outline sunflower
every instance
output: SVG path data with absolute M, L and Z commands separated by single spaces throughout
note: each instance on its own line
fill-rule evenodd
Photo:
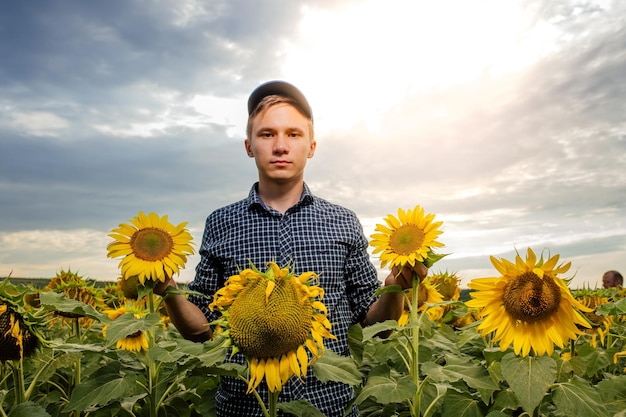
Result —
M 442 318 L 444 310 L 441 306 L 429 306 L 429 304 L 435 304 L 444 301 L 442 296 L 428 278 L 419 283 L 418 288 L 418 312 L 425 312 L 433 322 Z M 398 326 L 406 326 L 410 318 L 409 303 L 413 296 L 413 290 L 409 289 L 407 292 L 407 301 L 405 299 L 404 310 L 398 321 Z
M 90 283 L 77 273 L 73 272 L 69 269 L 66 271 L 61 269 L 49 282 L 44 288 L 44 291 L 52 291 L 60 294 L 64 294 L 66 298 L 75 300 L 91 306 L 95 308 L 99 308 L 104 306 L 104 295 L 101 289 L 95 287 L 95 283 Z M 56 314 L 65 318 L 84 318 L 83 314 L 74 313 L 70 312 L 56 311 Z M 93 320 L 89 319 L 85 322 L 90 322 Z
M 185 222 L 175 226 L 168 221 L 167 215 L 160 217 L 153 211 L 147 215 L 140 211 L 138 215 L 127 224 L 121 224 L 108 235 L 115 240 L 107 246 L 108 257 L 113 258 L 123 257 L 119 264 L 123 277 L 127 279 L 136 275 L 142 285 L 147 280 L 164 282 L 166 278 L 179 273 L 181 268 L 184 268 L 188 256 L 194 253 L 192 246 L 192 237 L 185 227 L 187 223 Z
M 38 340 L 29 327 L 26 325 L 22 316 L 10 306 L 0 300 L 0 360 L 19 360 L 32 354 L 36 349 Z
M 149 343 L 147 335 L 142 331 L 138 331 L 121 339 L 116 342 L 116 348 L 124 350 L 138 352 L 142 350 L 147 350 L 149 347 Z M 115 320 L 126 314 L 133 314 L 136 319 L 140 319 L 146 314 L 144 309 L 139 306 L 131 304 L 127 304 L 116 309 L 105 310 L 104 313 L 107 314 L 110 319 Z M 103 336 L 106 337 L 107 324 L 102 329 Z
M 391 268 L 395 266 L 402 267 L 408 264 L 414 266 L 417 261 L 428 267 L 445 255 L 436 255 L 431 248 L 440 247 L 444 245 L 436 240 L 442 232 L 439 228 L 443 222 L 434 222 L 435 214 L 425 214 L 424 209 L 419 205 L 412 209 L 404 210 L 398 208 L 398 218 L 390 214 L 383 219 L 387 225 L 377 224 L 375 229 L 376 233 L 372 234 L 370 244 L 374 247 L 373 254 L 380 253 L 381 268 L 389 264 Z
M 434 285 L 437 290 L 445 301 L 454 301 L 459 300 L 460 296 L 460 286 L 459 288 L 460 278 L 454 273 L 450 273 L 446 272 L 442 272 L 436 273 L 428 277 L 431 284 Z
M 528 248 L 525 262 L 518 253 L 514 263 L 502 258 L 498 260 L 492 256 L 491 261 L 494 266 L 502 275 L 498 277 L 480 278 L 472 280 L 469 285 L 472 299 L 466 302 L 467 307 L 481 308 L 482 321 L 476 329 L 484 335 L 495 332 L 493 342 L 500 342 L 500 349 L 504 352 L 512 343 L 515 354 L 525 356 L 529 354 L 531 349 L 538 355 L 546 354 L 551 355 L 556 345 L 562 348 L 568 339 L 576 339 L 582 332 L 577 326 L 590 327 L 585 318 L 579 313 L 592 311 L 574 299 L 565 281 L 556 275 L 564 273 L 570 268 L 571 263 L 557 265 L 560 255 L 555 255 L 544 262 L 543 255 L 538 261 L 534 252 Z
M 608 297 L 601 296 L 599 291 L 581 290 L 574 294 L 575 299 L 585 306 L 592 310 L 592 311 L 583 313 L 591 326 L 590 328 L 581 328 L 586 334 L 591 335 L 590 345 L 597 348 L 597 340 L 599 335 L 601 345 L 604 346 L 606 336 L 608 333 L 613 322 L 613 316 L 604 316 L 596 314 L 596 309 L 597 307 L 610 301 Z
M 264 378 L 270 392 L 278 392 L 287 381 L 294 375 L 300 378 L 306 376 L 309 363 L 308 349 L 313 362 L 324 354 L 323 338 L 336 338 L 330 333 L 331 325 L 327 318 L 327 308 L 321 301 L 324 294 L 323 289 L 313 284 L 317 279 L 317 275 L 310 271 L 297 276 L 287 268 L 280 268 L 275 262 L 269 262 L 267 270 L 263 273 L 253 265 L 228 279 L 224 287 L 217 291 L 209 308 L 221 311 L 222 317 L 214 323 L 222 328 L 221 335 L 228 337 L 234 346 L 233 352 L 243 351 L 248 361 L 250 375 L 247 393 L 252 392 Z

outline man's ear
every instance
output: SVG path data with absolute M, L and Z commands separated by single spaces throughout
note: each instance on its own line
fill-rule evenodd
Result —
M 312 158 L 314 155 L 316 147 L 316 142 L 317 141 L 313 140 L 310 145 L 310 149 L 309 151 L 308 158 Z
M 244 145 L 247 153 L 249 157 L 253 158 L 254 156 L 249 139 L 245 139 L 244 141 Z

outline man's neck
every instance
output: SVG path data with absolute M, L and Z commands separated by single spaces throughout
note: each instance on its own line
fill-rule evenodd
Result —
M 259 196 L 266 206 L 269 206 L 283 214 L 300 200 L 304 187 L 304 182 L 301 180 L 297 182 L 279 184 L 281 183 L 259 181 L 259 185 L 258 190 Z

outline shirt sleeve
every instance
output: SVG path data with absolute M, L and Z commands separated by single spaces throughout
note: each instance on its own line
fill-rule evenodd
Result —
M 352 313 L 353 313 L 353 322 L 358 323 L 365 319 L 367 312 L 376 299 L 373 297 L 375 292 L 380 286 L 375 267 L 371 262 L 367 250 L 368 246 L 368 242 L 364 235 L 362 226 L 356 216 L 351 219 L 354 223 L 353 229 L 356 233 L 354 246 L 351 249 L 346 262 L 346 290 Z
M 201 258 L 196 268 L 196 274 L 194 280 L 190 282 L 187 289 L 203 294 L 205 296 L 190 294 L 188 300 L 199 307 L 208 319 L 209 323 L 217 319 L 220 315 L 218 311 L 211 312 L 207 306 L 213 301 L 213 296 L 217 290 L 224 285 L 224 277 L 222 264 L 216 257 L 212 255 L 210 250 L 214 228 L 213 223 L 213 216 L 209 216 L 206 221 L 205 228 L 201 245 L 199 252 Z

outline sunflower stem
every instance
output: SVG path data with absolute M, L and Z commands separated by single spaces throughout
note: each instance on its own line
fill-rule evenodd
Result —
M 21 358 L 18 360 L 10 361 L 12 371 L 14 378 L 15 401 L 15 405 L 21 404 L 25 401 L 24 390 L 24 386 L 23 359 Z
M 412 282 L 412 293 L 409 324 L 411 324 L 410 330 L 411 334 L 412 354 L 410 373 L 413 378 L 413 381 L 416 387 L 420 387 L 419 368 L 419 319 L 418 315 L 419 289 L 419 278 L 414 272 Z M 411 417 L 419 417 L 420 413 L 420 390 L 416 388 L 416 392 L 412 404 Z
M 149 305 L 149 309 L 150 313 L 154 313 L 155 311 L 154 299 L 154 295 L 152 291 L 149 291 L 148 296 Z
M 270 415 L 261 397 L 256 389 L 253 389 L 252 392 L 256 399 L 263 413 L 263 417 L 269 417 Z M 237 379 L 241 380 L 247 384 L 249 383 L 248 379 L 247 379 L 240 375 L 237 375 Z
M 79 355 L 75 361 L 74 370 L 74 380 L 72 386 L 72 392 L 81 382 L 81 356 Z M 73 326 L 74 334 L 76 338 L 79 343 L 81 342 L 81 331 L 79 319 L 77 316 L 73 321 Z M 79 409 L 74 412 L 75 417 L 79 417 L 81 413 Z
M 158 371 L 154 362 L 148 355 L 144 355 L 148 363 L 148 385 L 150 400 L 150 417 L 157 417 L 158 411 L 158 400 L 157 385 Z M 147 330 L 149 349 L 153 347 L 155 343 L 155 337 L 152 329 Z M 153 312 L 153 302 L 152 291 L 149 294 L 149 301 L 151 312 Z
M 268 394 L 269 416 L 272 417 L 276 417 L 277 415 L 277 408 L 279 391 L 269 391 Z

